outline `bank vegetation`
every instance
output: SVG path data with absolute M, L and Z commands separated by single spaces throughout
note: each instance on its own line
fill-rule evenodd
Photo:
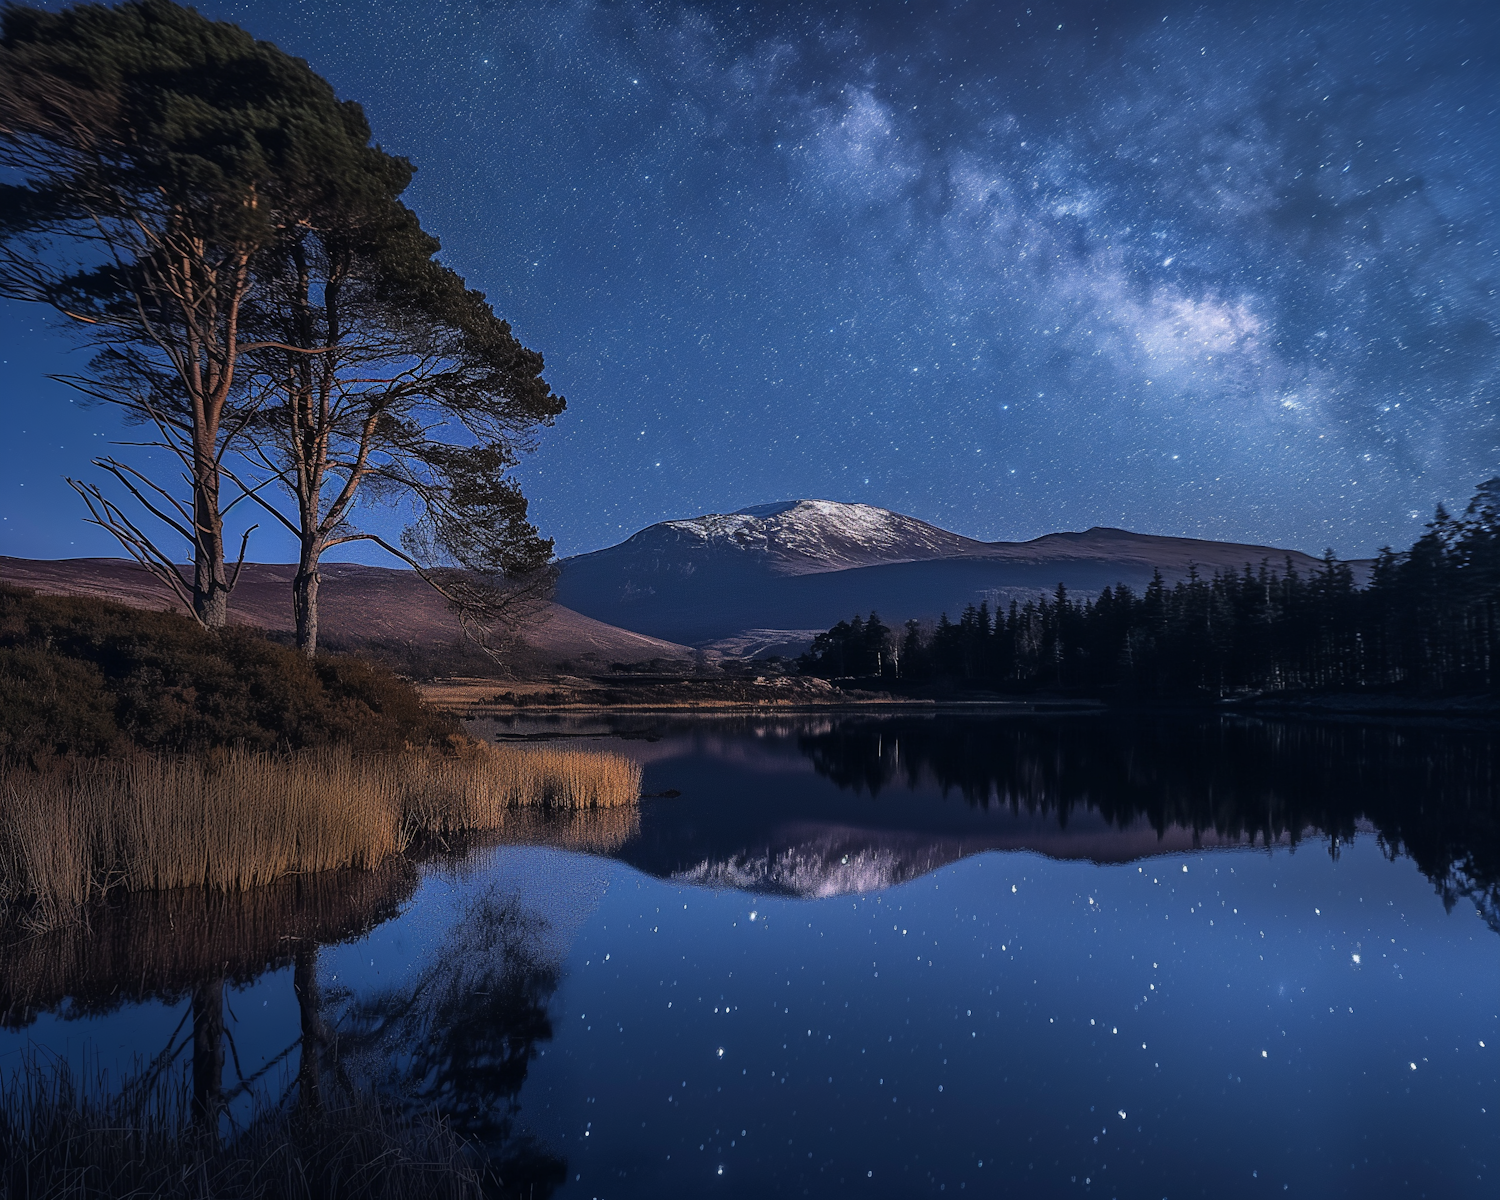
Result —
M 230 893 L 264 885 L 284 876 L 352 867 L 369 870 L 423 842 L 502 830 L 517 809 L 582 810 L 631 806 L 640 795 L 640 766 L 613 753 L 470 743 L 451 753 L 426 750 L 379 756 L 356 756 L 345 747 L 284 754 L 235 751 L 199 758 L 140 755 L 124 761 L 82 759 L 45 774 L 19 767 L 0 772 L 0 900 L 28 925 L 44 927 L 63 922 L 111 892 L 198 888 Z
M 345 868 L 372 869 L 394 855 L 516 825 L 523 841 L 537 813 L 626 809 L 640 796 L 640 767 L 620 755 L 537 746 L 494 746 L 469 739 L 455 720 L 430 708 L 407 682 L 378 666 L 347 656 L 306 657 L 248 629 L 207 630 L 179 614 L 145 612 L 90 598 L 44 597 L 0 585 L 0 915 L 34 928 L 67 922 L 112 893 L 187 888 L 236 893 L 287 876 Z

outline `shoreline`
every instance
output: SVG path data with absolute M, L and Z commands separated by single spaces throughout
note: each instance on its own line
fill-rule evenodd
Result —
M 1031 715 L 1109 715 L 1286 717 L 1500 719 L 1500 698 L 1481 696 L 1412 696 L 1347 693 L 1269 695 L 1225 698 L 1213 701 L 1169 700 L 1120 702 L 1101 697 L 920 697 L 840 689 L 825 681 L 794 677 L 749 680 L 685 678 L 625 677 L 619 679 L 567 677 L 545 680 L 454 678 L 414 684 L 429 706 L 460 719 L 558 715 L 650 714 L 761 715 L 885 713 Z

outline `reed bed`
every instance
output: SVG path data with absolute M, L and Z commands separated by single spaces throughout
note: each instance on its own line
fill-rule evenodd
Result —
M 88 902 L 116 889 L 133 892 L 185 888 L 237 893 L 291 875 L 347 868 L 371 869 L 419 841 L 500 829 L 514 809 L 576 811 L 628 807 L 640 796 L 640 766 L 611 753 L 473 743 L 452 754 L 421 752 L 360 758 L 345 750 L 322 750 L 286 755 L 236 751 L 204 759 L 141 756 L 124 761 L 86 759 L 49 776 L 14 768 L 0 774 L 0 902 L 33 928 L 50 928 L 78 914 Z

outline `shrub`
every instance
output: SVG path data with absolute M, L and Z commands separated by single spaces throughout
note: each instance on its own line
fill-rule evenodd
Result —
M 246 627 L 208 632 L 183 615 L 139 610 L 95 598 L 44 596 L 0 584 L 0 755 L 37 759 L 59 754 L 108 755 L 135 748 L 183 753 L 233 746 L 255 749 L 301 749 L 338 744 L 366 753 L 441 742 L 459 732 L 454 721 L 427 708 L 413 688 L 384 668 L 349 656 L 327 655 L 312 661 Z

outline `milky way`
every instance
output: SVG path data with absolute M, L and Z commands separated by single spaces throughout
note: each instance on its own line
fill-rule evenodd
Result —
M 446 255 L 545 356 L 570 409 L 523 468 L 535 515 L 563 553 L 603 546 L 650 521 L 805 495 L 878 503 L 984 539 L 1100 524 L 1362 554 L 1412 539 L 1438 499 L 1463 502 L 1474 483 L 1497 472 L 1497 108 L 1500 104 L 1500 5 L 1475 3 L 891 5 L 856 9 L 611 3 L 374 3 L 203 5 L 300 55 L 366 108 L 382 143 L 420 166 L 410 197 Z

